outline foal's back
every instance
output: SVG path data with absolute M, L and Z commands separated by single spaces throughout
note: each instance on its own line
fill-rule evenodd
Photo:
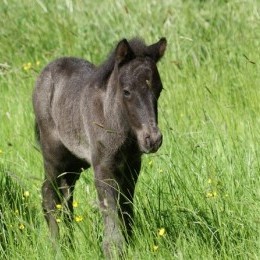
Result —
M 82 59 L 71 57 L 63 57 L 52 62 L 47 65 L 42 72 L 38 79 L 36 83 L 35 95 L 39 92 L 44 95 L 50 94 L 49 98 L 50 100 L 55 96 L 55 92 L 62 91 L 69 91 L 69 93 L 62 97 L 66 98 L 69 94 L 78 95 L 78 91 L 84 87 L 90 75 L 94 68 L 94 65 Z
M 44 143 L 45 145 L 57 143 L 57 146 L 63 145 L 70 150 L 76 150 L 72 153 L 78 157 L 82 157 L 81 154 L 86 153 L 80 140 L 76 138 L 71 138 L 78 131 L 80 131 L 84 128 L 79 124 L 83 123 L 80 119 L 80 100 L 83 90 L 89 86 L 89 79 L 94 69 L 94 65 L 82 59 L 69 57 L 65 57 L 55 60 L 46 66 L 37 80 L 33 96 L 33 102 L 36 115 L 36 120 L 41 130 L 41 138 L 44 138 Z M 82 141 L 82 133 L 77 133 L 81 136 L 80 138 Z M 87 141 L 88 137 L 84 139 Z

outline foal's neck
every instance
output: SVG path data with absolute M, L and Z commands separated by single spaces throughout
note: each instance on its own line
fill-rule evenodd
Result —
M 122 98 L 119 92 L 119 88 L 118 83 L 114 76 L 112 75 L 109 80 L 108 83 L 106 90 L 103 106 L 104 116 L 106 123 L 107 126 L 111 128 L 111 130 L 119 133 L 125 135 L 129 132 L 129 125 L 126 116 L 125 110 L 124 110 Z

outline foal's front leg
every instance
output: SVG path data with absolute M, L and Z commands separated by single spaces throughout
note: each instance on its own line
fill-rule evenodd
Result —
M 141 160 L 140 156 L 137 155 L 133 158 L 129 158 L 129 160 L 125 165 L 124 171 L 120 173 L 119 177 L 118 177 L 120 185 L 120 192 L 119 196 L 120 212 L 119 212 L 121 219 L 122 217 L 122 222 L 124 226 L 126 238 L 128 241 L 131 236 L 132 236 L 132 232 L 134 216 L 133 204 L 135 188 L 136 184 L 139 174 L 141 166 Z
M 101 209 L 104 220 L 104 236 L 103 247 L 104 253 L 107 258 L 113 258 L 113 250 L 116 250 L 120 255 L 123 251 L 123 248 L 125 241 L 121 228 L 121 222 L 118 214 L 119 210 L 119 198 L 120 188 L 115 178 L 114 174 L 116 170 L 112 167 L 107 165 L 103 165 L 99 164 L 99 165 L 94 166 L 95 176 L 95 183 L 97 191 Z

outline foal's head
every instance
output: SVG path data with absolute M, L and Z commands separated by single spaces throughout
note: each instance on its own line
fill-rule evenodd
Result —
M 129 43 L 125 40 L 120 41 L 115 51 L 115 64 L 114 73 L 116 76 L 119 94 L 121 97 L 123 108 L 125 112 L 126 119 L 132 132 L 136 138 L 141 152 L 148 153 L 156 152 L 162 144 L 162 135 L 157 125 L 157 103 L 162 89 L 162 85 L 156 64 L 163 55 L 166 48 L 166 39 L 162 38 L 160 41 L 150 46 L 146 46 L 139 40 L 132 40 Z

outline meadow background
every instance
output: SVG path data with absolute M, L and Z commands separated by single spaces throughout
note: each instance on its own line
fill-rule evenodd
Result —
M 97 1 L 72 0 L 58 1 L 29 0 L 17 1 L 1 0 L 0 5 L 0 255 L 2 259 L 102 259 L 102 219 L 98 210 L 92 170 L 84 172 L 76 187 L 75 208 L 75 247 L 74 251 L 61 242 L 60 249 L 53 253 L 49 240 L 47 227 L 42 214 L 40 189 L 43 177 L 42 159 L 34 140 L 34 117 L 32 109 L 31 95 L 36 77 L 47 63 L 60 56 L 73 56 L 82 57 L 98 64 L 104 60 L 109 52 L 121 38 L 142 37 L 149 44 L 164 36 L 168 39 L 168 48 L 159 68 L 164 87 L 159 104 L 159 124 L 164 135 L 164 144 L 157 154 L 144 156 L 142 170 L 136 192 L 135 203 L 136 217 L 133 242 L 127 250 L 127 259 L 259 259 L 260 207 L 260 50 L 260 2 L 256 0 L 241 1 L 237 0 L 201 1 L 184 0 L 138 1 L 123 0 Z

